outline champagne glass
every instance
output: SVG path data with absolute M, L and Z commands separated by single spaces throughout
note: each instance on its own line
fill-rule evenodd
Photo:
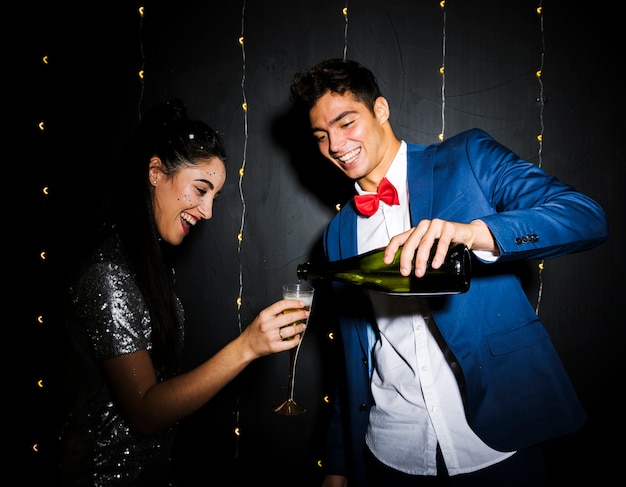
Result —
M 284 401 L 273 406 L 274 412 L 285 415 L 298 415 L 303 413 L 307 410 L 299 405 L 294 401 L 294 396 L 296 369 L 296 365 L 299 352 L 304 336 L 304 332 L 300 336 L 300 341 L 297 346 L 289 350 L 288 398 Z M 299 282 L 290 284 L 283 285 L 283 299 L 296 299 L 305 302 L 305 309 L 310 310 L 313 300 L 314 292 L 314 288 L 308 284 Z M 289 313 L 298 310 L 294 309 L 292 310 L 285 310 L 284 313 Z M 287 326 L 295 325 L 299 322 L 295 322 Z M 308 318 L 305 322 L 307 324 Z

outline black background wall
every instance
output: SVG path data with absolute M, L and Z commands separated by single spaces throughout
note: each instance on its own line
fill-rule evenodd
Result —
M 27 193 L 25 206 L 10 209 L 31 218 L 11 243 L 28 264 L 9 296 L 17 304 L 20 357 L 17 452 L 31 464 L 25 476 L 48 481 L 52 474 L 60 356 L 55 342 L 60 319 L 57 293 L 65 259 L 88 221 L 111 174 L 114 159 L 142 112 L 156 101 L 174 96 L 184 99 L 191 116 L 203 119 L 223 133 L 230 158 L 227 182 L 212 219 L 194 230 L 183 244 L 187 253 L 176 265 L 178 288 L 187 312 L 185 365 L 192 368 L 232 339 L 263 307 L 280 298 L 281 283 L 296 280 L 296 265 L 317 256 L 320 235 L 339 203 L 351 196 L 351 186 L 317 155 L 305 129 L 289 114 L 288 89 L 292 74 L 328 57 L 352 57 L 373 69 L 391 105 L 392 123 L 400 137 L 416 143 L 435 143 L 443 128 L 448 136 L 477 125 L 520 154 L 595 199 L 608 211 L 611 228 L 610 241 L 595 250 L 546 262 L 541 274 L 536 261 L 529 264 L 526 285 L 588 411 L 590 420 L 581 432 L 546 446 L 552 484 L 586 475 L 601 481 L 617 463 L 617 453 L 604 446 L 620 425 L 618 359 L 623 320 L 618 320 L 618 306 L 624 295 L 624 100 L 617 65 L 620 59 L 616 15 L 613 11 L 546 1 L 543 16 L 536 13 L 537 1 L 447 1 L 445 14 L 436 0 L 353 0 L 346 20 L 341 12 L 348 2 L 336 0 L 204 2 L 200 1 L 146 2 L 101 2 L 72 7 L 52 2 L 31 3 L 14 17 L 21 27 L 18 45 L 18 119 L 19 136 L 25 137 L 16 183 Z M 327 413 L 325 378 L 332 378 L 334 343 L 327 338 L 326 310 L 316 308 L 299 358 L 296 399 L 309 409 L 302 417 L 282 417 L 273 413 L 270 406 L 286 396 L 287 353 L 260 359 L 199 412 L 183 422 L 175 451 L 185 485 L 319 485 L 322 423 Z M 535 74 L 543 62 L 542 88 Z M 50 256 L 44 264 L 38 255 L 45 248 Z M 40 189 L 49 183 L 52 192 L 45 198 Z M 48 129 L 42 134 L 36 127 L 42 119 Z M 146 6 L 143 20 L 137 13 L 139 5 Z M 46 317 L 43 326 L 34 319 L 41 313 Z M 41 64 L 41 56 L 49 55 L 50 65 Z M 445 60 L 445 79 L 438 71 Z

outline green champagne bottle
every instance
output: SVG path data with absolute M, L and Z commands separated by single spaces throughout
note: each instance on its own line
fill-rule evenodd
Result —
M 399 263 L 402 247 L 396 252 L 393 262 L 387 265 L 383 262 L 384 248 L 380 248 L 346 259 L 324 263 L 305 263 L 297 265 L 297 275 L 300 280 L 329 279 L 358 286 L 389 294 L 416 295 L 428 296 L 464 293 L 470 289 L 471 257 L 469 249 L 464 244 L 454 244 L 450 246 L 443 264 L 437 270 L 430 267 L 437 245 L 436 241 L 431 250 L 425 275 L 420 278 L 416 277 L 412 271 L 409 276 L 403 276 L 399 270 Z

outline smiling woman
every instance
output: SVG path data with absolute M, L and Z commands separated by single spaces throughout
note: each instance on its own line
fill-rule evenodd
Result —
M 67 294 L 65 373 L 65 402 L 67 409 L 60 436 L 60 478 L 63 486 L 94 485 L 172 486 L 177 484 L 170 467 L 170 450 L 178 421 L 199 409 L 253 361 L 262 356 L 291 349 L 299 344 L 305 324 L 289 327 L 294 339 L 283 341 L 279 330 L 294 320 L 305 320 L 309 314 L 301 301 L 280 300 L 262 310 L 240 335 L 194 369 L 181 373 L 181 355 L 184 333 L 184 314 L 181 302 L 175 294 L 171 261 L 174 252 L 193 226 L 212 217 L 213 203 L 224 185 L 226 177 L 226 154 L 218 134 L 203 122 L 188 119 L 180 102 L 168 102 L 155 108 L 140 124 L 122 158 L 118 178 L 102 220 L 98 222 L 92 244 L 86 247 L 84 258 L 79 258 Z M 296 309 L 295 313 L 283 315 L 285 309 Z
M 155 208 L 155 218 L 158 230 L 162 239 L 173 245 L 178 245 L 193 226 L 202 219 L 210 219 L 212 215 L 213 203 L 224 184 L 226 177 L 224 162 L 221 158 L 215 156 L 205 159 L 199 159 L 196 164 L 185 166 L 171 170 L 164 165 L 160 158 L 156 156 L 150 159 L 149 169 Z

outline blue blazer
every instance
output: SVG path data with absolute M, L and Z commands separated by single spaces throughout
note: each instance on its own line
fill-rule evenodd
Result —
M 434 320 L 449 349 L 448 360 L 459 381 L 469 425 L 484 442 L 497 450 L 512 451 L 564 435 L 581 427 L 586 419 L 586 415 L 547 332 L 535 313 L 518 279 L 506 262 L 519 260 L 552 258 L 593 248 L 608 239 L 606 215 L 597 203 L 547 174 L 535 165 L 523 160 L 481 130 L 472 129 L 440 143 L 428 146 L 407 144 L 407 171 L 411 221 L 414 227 L 420 220 L 437 218 L 466 223 L 479 218 L 488 225 L 500 250 L 499 261 L 489 264 L 473 259 L 471 289 L 465 294 L 428 298 Z M 333 282 L 333 305 L 338 310 L 339 330 L 344 352 L 346 373 L 338 378 L 338 391 L 333 400 L 333 412 L 328 431 L 325 465 L 327 473 L 347 475 L 353 487 L 367 486 L 363 456 L 365 433 L 371 404 L 369 364 L 372 345 L 369 331 L 375 328 L 371 307 L 361 288 Z M 343 207 L 326 228 L 323 243 L 326 256 L 331 262 L 357 255 L 357 212 L 351 202 Z

